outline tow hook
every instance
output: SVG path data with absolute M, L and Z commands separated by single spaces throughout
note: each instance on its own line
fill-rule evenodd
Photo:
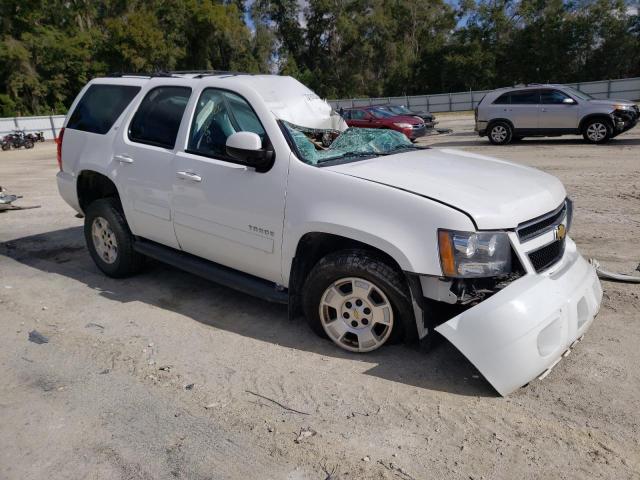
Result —
M 577 339 L 563 352 L 561 356 L 552 363 L 542 374 L 537 377 L 538 380 L 542 380 L 548 376 L 551 372 L 554 367 L 564 358 L 568 357 L 571 352 L 579 342 L 583 339 L 584 335 L 583 335 Z

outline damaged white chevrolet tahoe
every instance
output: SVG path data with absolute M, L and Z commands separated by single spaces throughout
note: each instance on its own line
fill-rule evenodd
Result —
M 140 270 L 144 257 L 151 257 L 264 299 L 288 304 L 291 316 L 303 311 L 312 329 L 348 351 L 369 352 L 391 341 L 429 341 L 439 331 L 471 361 L 500 394 L 505 395 L 550 370 L 586 331 L 599 309 L 602 291 L 594 269 L 581 257 L 569 235 L 573 206 L 559 180 L 536 169 L 461 151 L 419 148 L 395 131 L 348 128 L 322 99 L 291 77 L 213 72 L 154 76 L 117 76 L 91 80 L 73 103 L 58 141 L 58 186 L 63 199 L 84 216 L 87 247 L 98 268 L 111 277 L 124 277 Z

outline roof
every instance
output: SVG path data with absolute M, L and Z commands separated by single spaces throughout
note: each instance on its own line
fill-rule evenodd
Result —
M 333 111 L 332 107 L 311 90 L 293 77 L 265 74 L 254 74 L 237 72 L 217 71 L 190 71 L 186 72 L 159 72 L 151 74 L 139 73 L 117 73 L 94 80 L 100 83 L 125 83 L 141 85 L 149 81 L 157 84 L 163 80 L 178 80 L 201 84 L 203 82 L 212 86 L 223 88 L 225 83 L 232 80 L 235 85 L 241 84 L 254 90 L 263 100 L 276 119 L 285 121 L 303 127 L 314 129 L 345 130 L 347 126 L 343 119 Z

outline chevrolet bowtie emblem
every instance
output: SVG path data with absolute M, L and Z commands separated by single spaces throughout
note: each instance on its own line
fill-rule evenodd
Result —
M 566 228 L 564 224 L 561 224 L 556 227 L 555 232 L 555 238 L 558 240 L 562 240 L 565 238 L 566 234 Z

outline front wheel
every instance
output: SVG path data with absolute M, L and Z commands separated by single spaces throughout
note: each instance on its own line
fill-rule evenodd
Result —
M 492 124 L 488 132 L 489 141 L 495 145 L 504 145 L 508 144 L 512 141 L 513 137 L 513 129 L 510 124 L 500 121 Z
M 586 123 L 583 130 L 583 137 L 588 143 L 599 144 L 605 143 L 612 138 L 613 130 L 609 122 L 603 119 L 593 119 Z
M 305 283 L 303 300 L 306 319 L 313 330 L 319 335 L 330 339 L 341 348 L 354 352 L 367 352 L 375 350 L 386 344 L 400 341 L 412 327 L 412 312 L 409 294 L 402 274 L 385 260 L 369 252 L 362 250 L 345 250 L 325 256 L 312 270 Z

